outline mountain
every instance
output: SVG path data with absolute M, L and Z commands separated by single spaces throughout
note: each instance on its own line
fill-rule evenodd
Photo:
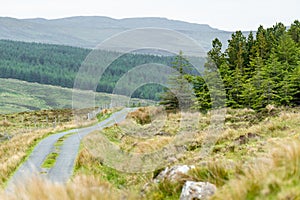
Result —
M 163 18 L 153 18 L 155 17 L 141 18 L 113 19 L 114 18 L 95 16 L 80 16 L 76 17 L 49 20 L 41 18 L 27 19 L 19 19 L 4 17 L 0 17 L 0 39 L 5 39 L 22 41 L 69 45 L 87 48 L 93 48 L 101 42 L 115 34 L 132 29 L 146 27 L 152 27 L 172 29 L 191 37 L 201 44 L 203 48 L 207 51 L 210 49 L 212 40 L 217 37 L 220 39 L 225 46 L 232 33 L 213 28 L 208 25 L 191 23 Z

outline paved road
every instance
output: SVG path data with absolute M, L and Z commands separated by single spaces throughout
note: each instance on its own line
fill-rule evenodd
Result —
M 75 162 L 78 152 L 80 144 L 81 139 L 86 135 L 96 130 L 100 130 L 104 128 L 120 122 L 124 120 L 126 116 L 129 112 L 134 110 L 130 108 L 126 108 L 122 110 L 115 113 L 109 118 L 95 125 L 89 127 L 78 129 L 71 130 L 64 132 L 52 135 L 42 140 L 35 148 L 32 153 L 27 160 L 19 168 L 9 182 L 7 188 L 8 192 L 13 186 L 13 185 L 21 181 L 25 178 L 30 176 L 35 173 L 39 175 L 45 175 L 41 166 L 46 157 L 50 153 L 55 149 L 54 145 L 59 138 L 67 134 L 72 133 L 79 133 L 77 134 L 73 134 L 64 140 L 62 147 L 61 145 L 59 156 L 57 157 L 55 165 L 46 173 L 49 179 L 55 182 L 65 182 L 69 179 L 72 174 Z

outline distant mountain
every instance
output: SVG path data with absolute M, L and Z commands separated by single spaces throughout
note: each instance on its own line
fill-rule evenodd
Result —
M 40 18 L 28 19 L 19 19 L 3 17 L 0 17 L 0 39 L 5 39 L 22 41 L 69 45 L 88 48 L 93 48 L 102 41 L 113 35 L 130 29 L 146 27 L 166 28 L 178 31 L 191 37 L 200 43 L 207 52 L 211 47 L 211 42 L 214 38 L 218 37 L 225 46 L 232 33 L 213 28 L 208 25 L 191 23 L 163 18 L 138 18 L 116 19 L 106 17 L 94 16 L 85 17 L 79 16 L 77 17 L 73 17 L 50 20 Z

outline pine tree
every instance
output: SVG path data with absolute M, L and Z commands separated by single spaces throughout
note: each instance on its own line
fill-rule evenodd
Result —
M 300 22 L 297 20 L 295 20 L 294 23 L 293 23 L 288 31 L 288 33 L 297 45 L 300 46 Z
M 226 63 L 225 55 L 222 51 L 222 44 L 219 39 L 215 38 L 212 42 L 212 49 L 206 54 L 208 55 L 207 60 L 205 64 L 205 69 L 202 74 L 202 76 L 196 76 L 193 83 L 194 85 L 194 89 L 196 97 L 195 106 L 196 109 L 205 112 L 212 108 L 220 107 L 225 105 L 225 92 L 223 86 L 224 80 L 228 80 L 228 76 L 229 70 L 228 66 Z
M 255 47 L 257 55 L 263 59 L 267 59 L 269 55 L 269 51 L 270 51 L 268 47 L 266 36 L 266 30 L 262 27 L 264 26 L 260 26 L 256 34 L 256 38 Z
M 179 110 L 186 110 L 191 108 L 193 104 L 192 100 L 193 92 L 188 81 L 189 77 L 187 72 L 189 71 L 189 63 L 185 57 L 184 59 L 183 53 L 181 50 L 178 55 L 175 57 L 175 61 L 172 64 L 172 68 L 175 69 L 176 73 L 172 74 L 169 78 L 168 88 L 166 89 L 164 93 L 162 93 L 161 98 L 160 105 L 164 105 L 166 110 L 173 111 L 175 112 Z

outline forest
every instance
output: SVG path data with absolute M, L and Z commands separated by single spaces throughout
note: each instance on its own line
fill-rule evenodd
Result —
M 183 78 L 192 83 L 195 97 L 191 105 L 198 110 L 207 112 L 206 111 L 212 108 L 213 103 L 211 94 L 215 92 L 215 97 L 224 98 L 224 105 L 233 108 L 250 108 L 256 110 L 260 110 L 264 108 L 268 105 L 281 106 L 300 106 L 300 22 L 296 20 L 288 29 L 282 23 L 278 23 L 270 28 L 259 27 L 255 35 L 251 32 L 247 37 L 240 31 L 235 31 L 228 42 L 228 46 L 225 51 L 222 51 L 222 44 L 218 38 L 212 40 L 212 49 L 208 52 L 204 75 L 200 76 L 185 73 L 181 68 L 189 67 L 187 59 L 182 55 L 177 55 L 177 59 L 182 61 L 174 63 L 173 67 L 182 72 L 181 77 L 173 78 L 172 85 L 174 91 L 180 87 L 180 79 Z M 163 94 L 161 103 L 171 109 L 177 109 L 179 104 L 174 94 L 168 90 Z M 221 76 L 221 84 L 225 92 L 221 94 L 221 89 L 208 87 L 207 81 L 217 81 L 214 75 L 217 73 Z
M 270 28 L 265 29 L 262 25 L 257 29 L 255 37 L 251 32 L 246 38 L 240 31 L 233 33 L 228 46 L 224 53 L 221 51 L 222 43 L 216 38 L 212 43 L 213 48 L 208 53 L 208 62 L 212 62 L 217 68 L 222 78 L 226 93 L 226 106 L 236 108 L 245 108 L 260 109 L 270 104 L 278 106 L 293 106 L 300 105 L 300 22 L 296 19 L 288 29 L 281 23 L 276 24 Z M 210 104 L 205 102 L 201 96 L 207 92 L 206 88 L 195 92 L 202 99 L 203 103 L 199 103 L 199 109 L 206 109 Z M 204 81 L 200 79 L 200 83 Z
M 0 40 L 0 78 L 10 78 L 50 85 L 55 85 L 64 87 L 73 88 L 74 81 L 81 65 L 92 50 L 68 46 L 57 45 L 36 43 L 29 43 L 16 41 Z M 131 69 L 137 66 L 148 63 L 158 63 L 170 66 L 174 59 L 172 56 L 160 56 L 131 53 L 126 53 L 117 59 L 108 67 L 99 81 L 96 90 L 98 92 L 103 92 L 112 93 L 115 85 L 119 78 Z M 162 91 L 162 86 L 150 84 L 141 87 L 141 88 L 134 92 L 133 97 L 137 97 L 145 99 L 159 100 L 158 92 Z M 107 57 L 115 56 L 116 52 L 101 51 L 98 53 L 100 53 Z

